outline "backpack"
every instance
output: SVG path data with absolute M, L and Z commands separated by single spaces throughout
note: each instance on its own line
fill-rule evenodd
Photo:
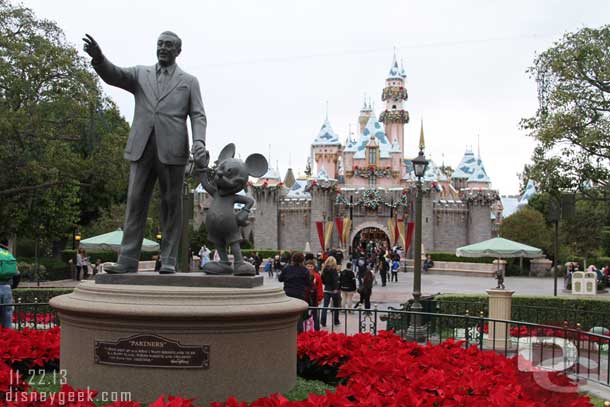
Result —
M 7 250 L 0 248 L 0 280 L 9 280 L 14 276 L 19 274 L 17 267 L 17 263 L 15 257 Z

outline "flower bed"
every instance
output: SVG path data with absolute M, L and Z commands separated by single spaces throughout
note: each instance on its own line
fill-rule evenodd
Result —
M 564 392 L 554 392 L 543 389 L 536 382 L 535 373 L 518 371 L 516 358 L 508 359 L 493 352 L 482 352 L 474 347 L 465 349 L 462 342 L 449 340 L 439 345 L 420 345 L 403 341 L 391 332 L 382 332 L 378 335 L 360 334 L 352 336 L 322 332 L 306 332 L 298 337 L 298 360 L 310 374 L 335 372 L 335 377 L 320 377 L 326 380 L 337 380 L 341 383 L 334 390 L 322 395 L 311 394 L 304 401 L 290 401 L 278 394 L 259 399 L 249 404 L 232 398 L 222 402 L 212 403 L 212 407 L 268 407 L 272 406 L 297 407 L 415 406 L 446 407 L 471 406 L 558 407 L 591 407 L 589 398 L 565 390 L 576 391 L 576 386 L 566 376 L 556 373 L 545 373 L 550 382 L 563 388 Z M 58 357 L 59 332 L 55 330 L 36 332 L 12 332 L 1 330 L 0 341 L 8 339 L 11 351 L 3 351 L 0 366 L 0 397 L 9 390 L 8 376 L 13 374 L 5 367 L 17 362 L 38 366 Z M 6 407 L 44 407 L 65 406 L 92 407 L 96 391 L 78 390 L 64 384 L 53 400 L 41 401 L 38 392 L 26 393 L 27 384 L 19 381 L 11 396 L 12 401 L 5 402 Z M 150 407 L 196 407 L 193 401 L 185 398 L 160 396 Z M 141 407 L 140 403 L 132 401 L 105 404 L 109 407 Z M 19 344 L 19 339 L 28 344 Z M 12 353 L 17 358 L 8 357 Z

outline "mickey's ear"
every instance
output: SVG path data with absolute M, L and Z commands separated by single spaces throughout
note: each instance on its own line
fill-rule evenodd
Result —
M 235 155 L 235 146 L 233 143 L 229 143 L 222 149 L 219 155 L 218 159 L 218 163 L 219 163 L 229 158 L 233 158 Z
M 248 173 L 252 176 L 257 177 L 261 177 L 267 172 L 268 168 L 268 164 L 266 158 L 262 155 L 258 153 L 254 153 L 247 157 L 245 162 Z

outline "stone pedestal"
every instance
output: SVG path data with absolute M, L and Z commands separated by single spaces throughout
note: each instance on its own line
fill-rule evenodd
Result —
M 83 281 L 73 293 L 52 298 L 51 304 L 58 312 L 61 322 L 61 368 L 67 371 L 68 382 L 75 387 L 111 392 L 131 392 L 131 399 L 150 403 L 163 393 L 196 398 L 196 404 L 206 405 L 211 401 L 223 401 L 232 395 L 247 402 L 275 392 L 285 392 L 293 388 L 296 380 L 296 323 L 299 315 L 307 309 L 307 303 L 286 296 L 281 288 L 258 286 L 250 288 L 235 288 L 207 287 L 200 281 L 186 279 L 190 286 L 124 284 L 124 279 L 148 277 L 132 276 L 101 277 L 105 284 Z M 243 278 L 236 278 L 235 283 L 244 284 Z M 212 285 L 217 285 L 217 280 L 210 279 Z
M 488 316 L 491 319 L 506 320 L 511 320 L 512 316 L 512 296 L 515 291 L 496 289 L 488 289 L 487 292 L 489 299 L 489 311 Z M 510 349 L 511 345 L 510 336 L 510 326 L 506 323 L 489 321 L 488 330 L 488 339 L 485 340 L 485 346 L 489 348 L 494 348 L 499 350 Z

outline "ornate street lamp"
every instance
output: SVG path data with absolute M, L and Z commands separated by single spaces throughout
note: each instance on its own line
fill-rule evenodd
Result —
M 155 236 L 156 240 L 161 241 L 162 239 L 162 234 L 159 228 L 157 228 L 156 231 Z
M 424 176 L 428 163 L 424 155 L 422 146 L 420 144 L 420 150 L 418 156 L 412 160 L 414 171 L 417 181 L 416 213 L 414 259 L 413 303 L 411 307 L 411 311 L 418 312 L 422 312 L 423 308 L 420 302 L 421 292 L 421 260 L 422 222 L 422 177 Z M 426 329 L 422 323 L 422 318 L 420 314 L 411 315 L 411 323 L 407 331 L 407 339 L 419 342 L 425 340 Z

